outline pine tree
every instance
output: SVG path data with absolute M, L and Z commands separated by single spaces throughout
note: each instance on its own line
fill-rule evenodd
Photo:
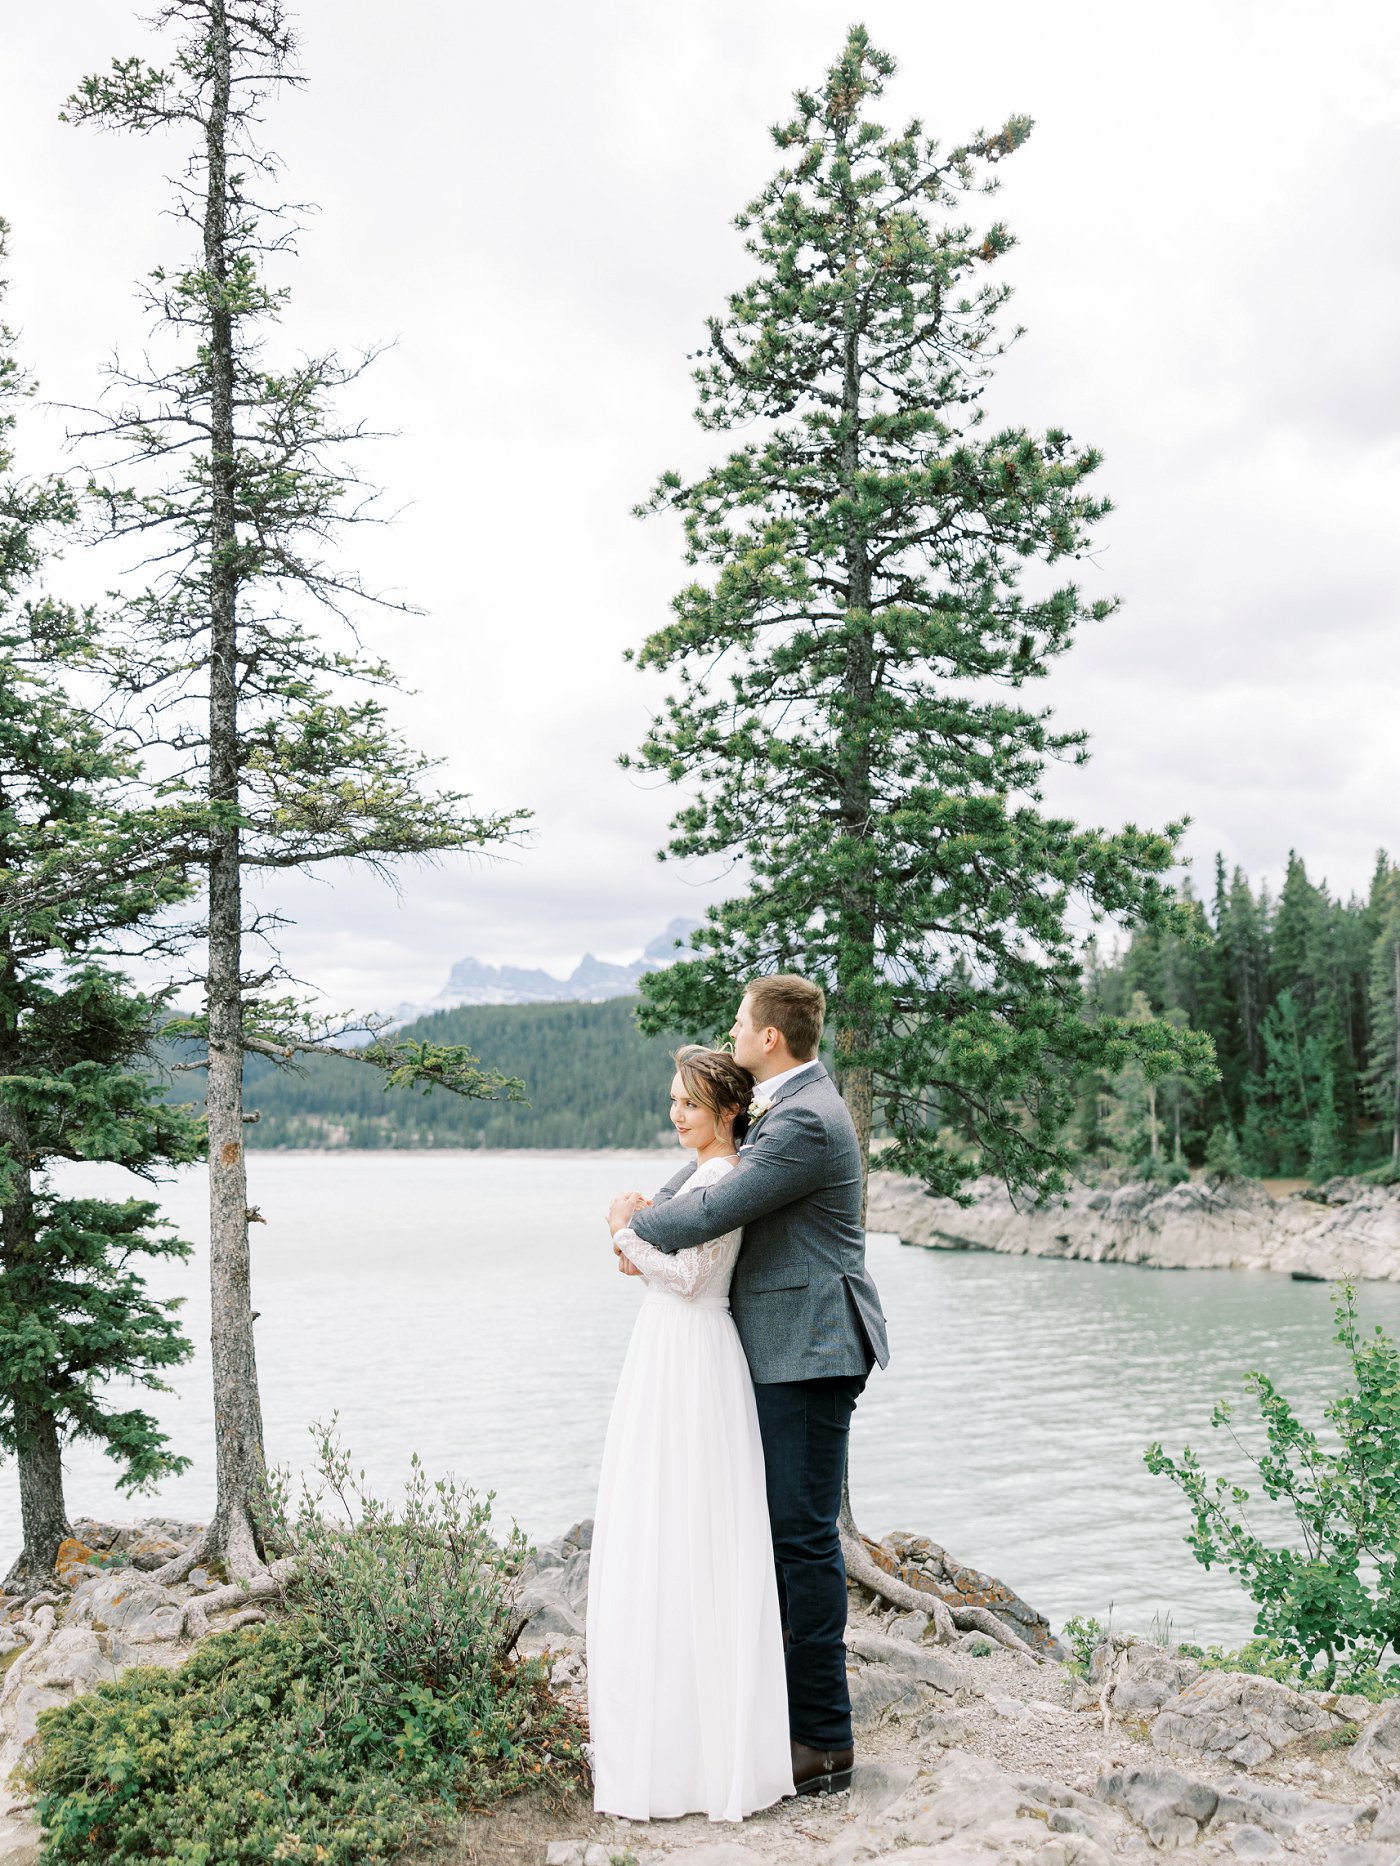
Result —
M 939 1133 L 968 1137 L 982 1166 L 1018 1184 L 1054 1183 L 1068 1159 L 1064 1130 L 1085 1073 L 1138 1058 L 1148 1074 L 1210 1072 L 1207 1041 L 1159 1022 L 1082 1016 L 1082 980 L 1068 915 L 1076 899 L 1095 916 L 1164 919 L 1178 831 L 1085 831 L 1039 807 L 1045 761 L 1084 759 L 1084 741 L 1016 697 L 1070 646 L 1078 623 L 1111 614 L 1111 601 L 1086 601 L 1072 580 L 1021 586 L 1026 564 L 1063 569 L 1083 553 L 1107 503 L 1087 489 L 1100 457 L 1062 431 L 987 430 L 980 405 L 1009 288 L 991 274 L 1013 242 L 1001 223 L 976 232 L 964 220 L 966 196 L 993 188 L 996 168 L 1027 140 L 1026 117 L 942 154 L 917 121 L 892 133 L 870 116 L 895 63 L 856 26 L 819 90 L 797 93 L 795 113 L 773 133 L 786 164 L 739 219 L 757 273 L 712 320 L 696 376 L 701 426 L 746 434 L 722 463 L 690 483 L 667 473 L 648 507 L 681 515 L 689 561 L 711 571 L 675 597 L 672 621 L 644 642 L 638 661 L 681 677 L 636 761 L 694 789 L 673 825 L 672 855 L 742 858 L 753 885 L 715 911 L 694 942 L 702 956 L 646 980 L 648 1027 L 723 1028 L 738 985 L 752 974 L 791 967 L 827 986 L 839 1082 L 865 1147 L 877 1106 L 897 1143 L 887 1162 L 949 1192 L 974 1168 L 967 1147 L 948 1148 Z
M 1369 969 L 1369 1050 L 1366 1089 L 1369 1105 L 1389 1134 L 1390 1172 L 1400 1177 L 1400 866 L 1393 866 L 1382 853 L 1372 885 L 1368 914 L 1374 930 Z
M 154 1202 L 57 1196 L 44 1175 L 55 1161 L 115 1161 L 140 1175 L 198 1156 L 203 1133 L 187 1111 L 165 1106 L 143 1063 L 162 1008 L 97 962 L 106 944 L 135 937 L 188 890 L 178 865 L 148 867 L 135 882 L 123 874 L 146 827 L 121 802 L 134 773 L 63 685 L 64 674 L 89 666 L 97 643 L 93 620 L 37 588 L 47 541 L 75 522 L 75 504 L 61 480 L 24 481 L 15 473 L 11 443 L 17 398 L 26 392 L 9 331 L 0 325 L 0 1445 L 18 1460 L 24 1547 L 3 1584 L 7 1593 L 31 1590 L 52 1580 L 54 1556 L 68 1529 L 60 1455 L 66 1439 L 100 1441 L 122 1469 L 119 1485 L 133 1488 L 185 1466 L 148 1412 L 116 1403 L 104 1383 L 123 1378 L 160 1389 L 162 1372 L 192 1352 L 175 1318 L 179 1303 L 152 1300 L 132 1260 L 187 1255 L 190 1247 L 169 1233 Z M 8 228 L 0 221 L 0 262 Z
M 474 815 L 460 795 L 431 793 L 428 762 L 397 739 L 377 698 L 347 698 L 349 683 L 393 684 L 386 666 L 322 641 L 305 618 L 349 619 L 365 590 L 324 553 L 341 525 L 364 514 L 364 500 L 341 456 L 360 431 L 335 419 L 331 400 L 364 366 L 335 356 L 272 358 L 289 295 L 267 278 L 267 256 L 288 253 L 295 235 L 286 210 L 266 204 L 279 166 L 258 144 L 258 125 L 268 98 L 298 84 L 294 40 L 279 0 L 165 0 L 153 24 L 176 41 L 166 70 L 130 58 L 82 82 L 65 113 L 72 122 L 179 138 L 188 158 L 173 204 L 194 246 L 173 272 L 157 271 L 147 293 L 156 337 L 152 357 L 138 372 L 114 371 L 120 404 L 87 439 L 104 434 L 142 478 L 95 485 L 114 536 L 140 540 L 162 570 L 158 581 L 125 602 L 128 649 L 118 675 L 178 759 L 165 795 L 205 811 L 206 935 L 202 1014 L 184 1028 L 205 1040 L 218 1506 L 204 1537 L 165 1577 L 215 1555 L 237 1576 L 252 1573 L 265 1555 L 252 1509 L 264 1472 L 251 1302 L 242 1064 L 250 1052 L 280 1062 L 324 1045 L 325 1033 L 274 989 L 283 973 L 248 948 L 250 932 L 269 933 L 269 917 L 251 919 L 244 902 L 246 875 L 358 858 L 380 868 L 391 858 L 486 846 L 509 836 L 518 817 Z M 471 1096 L 510 1090 L 461 1051 L 377 1043 L 355 1053 L 396 1083 L 440 1083 Z

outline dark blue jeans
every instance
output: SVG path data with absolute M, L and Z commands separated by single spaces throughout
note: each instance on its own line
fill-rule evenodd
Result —
M 837 1525 L 851 1418 L 866 1377 L 855 1375 L 798 1382 L 755 1385 L 755 1395 L 765 1458 L 767 1493 L 775 1556 L 780 1613 L 785 1634 L 790 1733 L 796 1740 L 818 1749 L 843 1749 L 853 1742 L 844 1639 L 847 1615 L 847 1585 Z

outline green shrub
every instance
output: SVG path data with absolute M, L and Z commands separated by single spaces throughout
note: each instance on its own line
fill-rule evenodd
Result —
M 459 1807 L 484 1805 L 531 1783 L 557 1788 L 583 1777 L 581 1731 L 548 1691 L 544 1662 L 511 1660 L 508 1585 L 527 1549 L 518 1530 L 500 1547 L 490 1535 L 490 1502 L 445 1481 L 430 1486 L 415 1457 L 404 1509 L 397 1514 L 363 1492 L 329 1432 L 320 1430 L 320 1489 L 291 1510 L 285 1477 L 273 1474 L 264 1525 L 299 1557 L 284 1618 L 210 1639 L 179 1670 L 136 1670 L 40 1717 L 38 1757 L 28 1770 L 45 1834 L 42 1858 L 53 1866 L 94 1866 L 107 1861 L 180 1862 L 182 1866 L 262 1866 L 262 1862 L 303 1861 L 329 1866 L 392 1858 L 410 1838 Z M 328 1491 L 345 1512 L 339 1521 L 322 1513 Z
M 1310 1669 L 1277 1640 L 1256 1637 L 1237 1650 L 1183 1643 L 1174 1648 L 1182 1655 L 1196 1660 L 1204 1669 L 1246 1673 L 1276 1680 L 1298 1690 L 1327 1691 L 1331 1688 L 1317 1671 Z M 1375 1667 L 1361 1667 L 1350 1672 L 1346 1680 L 1346 1691 L 1379 1702 L 1400 1692 L 1400 1672 L 1392 1666 L 1385 1677 Z
M 1063 1639 L 1073 1654 L 1070 1667 L 1077 1675 L 1087 1678 L 1093 1653 L 1107 1635 L 1107 1630 L 1097 1618 L 1075 1615 L 1066 1622 L 1063 1629 Z
M 1264 1448 L 1249 1455 L 1265 1498 L 1291 1507 L 1302 1546 L 1273 1547 L 1252 1529 L 1245 1514 L 1250 1492 L 1221 1478 L 1209 1479 L 1189 1445 L 1175 1461 L 1156 1443 L 1145 1454 L 1149 1469 L 1172 1479 L 1186 1495 L 1194 1517 L 1187 1541 L 1204 1568 L 1219 1562 L 1238 1578 L 1258 1608 L 1254 1632 L 1297 1668 L 1297 1679 L 1328 1688 L 1353 1688 L 1373 1672 L 1385 1689 L 1400 1683 L 1392 1649 L 1400 1636 L 1400 1349 L 1379 1327 L 1368 1339 L 1359 1332 L 1353 1288 L 1344 1285 L 1335 1302 L 1337 1338 L 1349 1356 L 1354 1385 L 1324 1408 L 1334 1449 L 1303 1424 L 1270 1379 L 1258 1370 L 1245 1377 L 1264 1426 Z M 1233 1429 L 1231 1407 L 1222 1399 L 1212 1413 L 1212 1427 Z

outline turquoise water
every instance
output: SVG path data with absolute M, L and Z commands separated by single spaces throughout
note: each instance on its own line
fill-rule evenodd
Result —
M 852 1500 L 867 1534 L 902 1528 L 930 1535 L 960 1559 L 998 1574 L 1058 1623 L 1075 1611 L 1113 1616 L 1115 1626 L 1143 1630 L 1168 1613 L 1179 1636 L 1237 1641 L 1249 1631 L 1250 1608 L 1228 1577 L 1199 1570 L 1182 1542 L 1186 1511 L 1170 1485 L 1147 1475 L 1140 1454 L 1156 1436 L 1174 1448 L 1189 1438 L 1223 1468 L 1228 1448 L 1207 1427 L 1211 1403 L 1253 1365 L 1273 1371 L 1306 1412 L 1317 1412 L 1340 1378 L 1327 1288 L 1249 1272 L 1158 1272 L 1130 1267 L 924 1251 L 875 1235 L 869 1258 L 889 1318 L 893 1363 L 872 1378 L 857 1413 L 852 1446 Z M 608 1408 L 640 1286 L 617 1275 L 602 1215 L 613 1190 L 656 1187 L 674 1170 L 675 1154 L 470 1153 L 253 1154 L 251 1197 L 268 1222 L 253 1229 L 257 1347 L 269 1459 L 299 1470 L 311 1460 L 310 1424 L 338 1412 L 341 1437 L 374 1490 L 396 1494 L 416 1450 L 432 1475 L 451 1469 L 541 1539 L 590 1513 Z M 214 1497 L 202 1176 L 190 1171 L 162 1190 L 168 1212 L 199 1250 L 187 1266 L 157 1266 L 153 1287 L 186 1297 L 185 1324 L 200 1350 L 166 1394 L 144 1397 L 194 1467 L 139 1501 L 115 1491 L 116 1467 L 94 1446 L 71 1446 L 66 1462 L 70 1514 L 205 1516 Z M 18 1549 L 17 1480 L 12 1462 L 0 1467 L 0 1557 Z M 1364 1316 L 1400 1330 L 1400 1287 L 1365 1286 Z M 98 1167 L 69 1173 L 73 1188 L 131 1190 L 124 1173 Z

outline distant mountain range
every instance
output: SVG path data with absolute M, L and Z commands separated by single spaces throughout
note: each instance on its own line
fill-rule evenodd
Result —
M 662 935 L 651 941 L 637 960 L 625 965 L 607 963 L 587 953 L 567 978 L 561 979 L 541 969 L 488 965 L 468 956 L 455 964 L 442 990 L 429 1003 L 400 1005 L 393 1015 L 397 1025 L 441 1011 L 467 1006 L 512 1005 L 543 1003 L 593 1003 L 637 993 L 642 977 L 687 955 L 689 937 L 701 924 L 697 919 L 675 918 Z

